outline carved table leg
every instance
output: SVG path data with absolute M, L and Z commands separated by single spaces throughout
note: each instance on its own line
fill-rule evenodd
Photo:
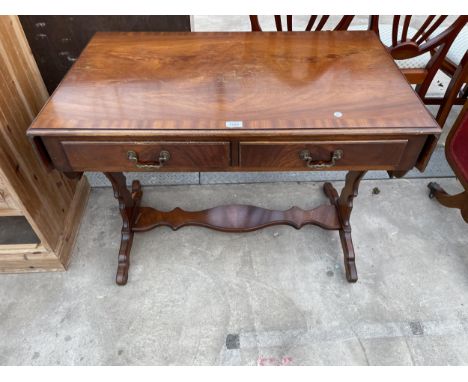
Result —
M 349 282 L 356 282 L 358 278 L 355 262 L 355 255 L 352 241 L 351 232 L 350 217 L 353 205 L 353 199 L 357 196 L 359 184 L 366 172 L 364 171 L 359 172 L 355 171 L 350 171 L 346 176 L 345 184 L 339 196 L 335 188 L 328 182 L 324 184 L 324 191 L 337 210 L 341 226 L 339 232 L 344 255 L 344 264 L 346 273 L 346 277 Z
M 121 173 L 104 173 L 111 183 L 114 191 L 114 196 L 119 202 L 119 207 L 122 218 L 121 243 L 118 258 L 118 266 L 116 278 L 116 283 L 119 285 L 124 285 L 127 283 L 129 267 L 130 263 L 130 252 L 133 240 L 134 233 L 132 229 L 137 216 L 142 194 L 140 182 L 135 180 L 132 184 L 132 192 L 130 192 L 126 186 L 126 177 Z
M 432 198 L 436 198 L 439 203 L 446 207 L 453 208 L 458 208 L 464 220 L 468 223 L 468 190 L 455 195 L 449 195 L 437 182 L 431 182 L 427 185 L 430 190 L 429 197 Z
M 104 173 L 112 184 L 115 198 L 119 201 L 119 207 L 122 218 L 121 242 L 118 259 L 118 267 L 116 281 L 119 286 L 127 284 L 130 261 L 130 253 L 134 232 L 147 231 L 158 226 L 168 226 L 175 230 L 187 225 L 201 226 L 226 232 L 248 232 L 274 225 L 287 224 L 299 229 L 306 224 L 315 224 L 325 229 L 339 230 L 341 242 L 344 254 L 344 262 L 347 280 L 351 282 L 357 282 L 357 275 L 354 250 L 351 235 L 350 216 L 354 199 L 357 195 L 359 183 L 366 172 L 348 172 L 345 184 L 340 196 L 330 183 L 325 183 L 324 191 L 330 200 L 332 205 L 323 205 L 310 210 L 305 210 L 295 207 L 285 211 L 270 210 L 254 206 L 236 205 L 220 206 L 200 211 L 185 211 L 178 208 L 168 212 L 164 212 L 148 207 L 140 207 L 142 193 L 140 183 L 135 180 L 132 185 L 132 193 L 127 189 L 125 176 L 121 173 Z

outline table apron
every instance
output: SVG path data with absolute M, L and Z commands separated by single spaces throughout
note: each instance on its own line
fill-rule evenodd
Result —
M 419 136 L 399 136 L 382 139 L 371 136 L 352 139 L 344 137 L 309 138 L 299 140 L 286 137 L 280 140 L 250 139 L 231 139 L 219 140 L 215 139 L 195 140 L 178 136 L 171 140 L 157 139 L 130 139 L 81 137 L 77 138 L 69 137 L 37 137 L 34 141 L 51 163 L 51 167 L 66 172 L 98 171 L 107 172 L 153 172 L 254 171 L 342 171 L 388 170 L 402 171 L 411 169 L 416 162 L 428 137 L 420 134 Z

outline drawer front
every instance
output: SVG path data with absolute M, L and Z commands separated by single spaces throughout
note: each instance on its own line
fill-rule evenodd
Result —
M 408 142 L 407 140 L 384 140 L 380 141 L 350 141 L 318 142 L 240 142 L 240 166 L 244 168 L 267 169 L 307 170 L 360 169 L 394 169 L 399 164 Z
M 107 172 L 134 171 L 192 171 L 222 169 L 230 166 L 230 143 L 224 142 L 113 142 L 63 141 L 62 146 L 71 168 L 75 171 L 90 171 L 94 170 Z

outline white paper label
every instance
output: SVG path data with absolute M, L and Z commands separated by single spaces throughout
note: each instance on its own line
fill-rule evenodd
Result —
M 243 121 L 226 121 L 226 127 L 229 128 L 242 128 L 243 126 Z

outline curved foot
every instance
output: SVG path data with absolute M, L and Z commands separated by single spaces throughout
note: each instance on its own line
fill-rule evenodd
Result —
M 445 191 L 438 183 L 434 182 L 430 182 L 427 186 L 428 187 L 430 191 L 429 194 L 429 198 L 432 199 L 435 197 L 437 197 L 438 194 L 443 195 L 447 195 L 447 193 Z
M 340 231 L 340 237 L 344 254 L 344 264 L 346 273 L 346 277 L 348 282 L 353 283 L 357 282 L 358 278 L 356 266 L 355 261 L 355 256 L 353 244 L 351 236 L 351 232 Z
M 354 260 L 352 263 L 348 262 L 348 264 L 344 266 L 346 266 L 346 277 L 348 282 L 352 283 L 356 283 L 358 280 L 357 272 Z
M 446 207 L 459 209 L 461 214 L 464 221 L 468 223 L 468 190 L 455 195 L 451 195 L 446 192 L 437 182 L 431 182 L 427 185 L 430 190 L 429 197 L 434 198 L 435 197 L 440 204 Z
M 121 243 L 118 258 L 118 265 L 116 277 L 116 283 L 119 285 L 126 285 L 128 278 L 128 273 L 130 265 L 130 253 L 132 245 L 134 233 L 130 230 L 132 229 L 124 224 L 123 225 L 121 235 Z
M 128 279 L 129 262 L 125 264 L 119 264 L 118 267 L 116 277 L 116 283 L 119 285 L 124 285 L 127 283 Z

